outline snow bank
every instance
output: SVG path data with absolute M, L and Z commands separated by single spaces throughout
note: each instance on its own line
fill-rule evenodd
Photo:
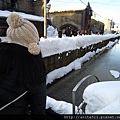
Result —
M 68 103 L 64 101 L 58 101 L 54 99 L 49 97 L 50 96 L 47 96 L 46 107 L 46 109 L 50 108 L 54 111 L 59 114 L 72 114 L 72 104 L 70 103 Z M 77 111 L 77 106 L 76 109 Z
M 102 82 L 94 83 L 90 85 L 84 90 L 83 97 L 84 100 L 87 104 L 85 112 L 87 114 L 102 114 L 113 113 L 111 114 L 115 113 L 117 113 L 115 114 L 120 113 L 120 81 L 104 81 L 106 82 Z
M 58 33 L 57 28 L 52 27 L 54 26 L 49 25 L 47 28 L 47 37 L 53 37 L 51 38 L 58 36 Z
M 40 45 L 43 56 L 44 57 L 52 55 L 61 53 L 66 51 L 78 49 L 81 47 L 84 48 L 90 45 L 98 43 L 103 41 L 106 40 L 113 38 L 118 37 L 118 35 L 112 34 L 107 34 L 105 35 L 83 35 L 81 36 L 79 35 L 75 37 L 71 37 L 53 38 L 52 37 L 50 38 L 44 39 L 43 36 L 40 40 Z
M 29 20 L 40 21 L 44 21 L 44 17 L 40 16 L 39 16 L 28 14 L 21 12 L 11 12 L 7 10 L 0 10 L 0 17 L 8 17 L 11 13 L 15 13 L 20 15 L 24 18 Z

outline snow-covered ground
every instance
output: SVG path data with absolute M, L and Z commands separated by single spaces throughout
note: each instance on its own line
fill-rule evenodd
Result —
M 85 90 L 83 94 L 83 98 L 86 103 L 87 103 L 86 110 L 86 114 L 120 114 L 120 81 L 104 81 L 106 82 L 102 82 L 94 83 L 88 86 Z
M 104 81 L 106 82 L 102 82 L 94 83 L 92 84 L 87 87 L 86 88 L 83 94 L 83 98 L 86 103 L 87 103 L 86 107 L 85 114 L 108 114 L 120 114 L 120 85 L 120 81 Z M 54 99 L 47 96 L 47 100 L 46 109 L 50 108 L 54 111 L 59 114 L 72 114 L 72 104 L 64 101 L 58 101 Z M 82 114 L 82 112 L 80 109 L 80 114 Z M 77 112 L 77 106 L 76 108 L 76 114 Z
M 98 43 L 111 38 L 116 38 L 114 37 L 120 36 L 118 33 L 118 35 L 114 34 L 96 35 L 83 35 L 81 36 L 79 35 L 75 37 L 74 36 L 70 37 L 63 36 L 62 38 L 58 38 L 58 34 L 56 29 L 50 26 L 48 27 L 51 27 L 47 29 L 48 37 L 47 39 L 41 38 L 40 39 L 40 46 L 43 57 L 51 56 L 52 55 L 62 53 L 62 52 L 71 50 L 78 49 L 81 47 L 84 48 L 92 44 Z M 88 97 L 89 95 L 91 99 L 96 102 L 96 105 L 99 104 L 99 108 L 98 110 L 98 106 L 95 106 L 93 108 L 87 107 L 87 113 L 93 114 L 96 113 L 111 113 L 119 113 L 120 111 L 120 106 L 117 104 L 120 104 L 120 100 L 118 98 L 119 94 L 120 96 L 119 90 L 120 86 L 119 86 L 116 81 L 112 87 L 110 82 L 109 84 L 108 82 L 108 88 L 104 87 L 106 85 L 100 83 L 92 86 L 92 87 L 87 88 L 84 94 L 83 93 L 83 98 L 85 99 L 89 106 L 89 104 L 92 104 L 89 99 L 86 98 Z M 96 53 L 95 51 L 86 53 L 83 57 L 79 58 L 72 62 L 68 65 L 50 72 L 50 73 L 47 74 L 47 85 L 49 82 L 49 84 L 53 82 L 56 79 L 62 77 L 68 73 L 72 70 L 81 69 L 82 63 L 86 61 L 86 60 L 90 60 L 93 57 L 98 53 L 113 46 L 114 44 L 118 42 L 117 38 L 115 42 L 110 41 L 106 46 L 100 49 L 97 49 Z M 47 96 L 47 100 L 46 109 L 50 108 L 56 112 L 60 114 L 72 114 L 72 104 L 64 101 L 58 101 L 51 97 Z M 92 90 L 97 88 L 99 87 L 99 89 L 102 89 L 106 91 L 110 86 L 111 88 L 111 92 L 114 93 L 109 95 L 102 91 L 103 95 L 100 99 L 101 100 L 105 100 L 104 97 L 108 97 L 109 98 L 104 105 L 98 103 L 101 102 L 95 99 L 97 98 L 91 98 L 90 94 L 91 95 L 93 94 Z M 17 13 L 20 14 L 23 16 L 23 17 L 28 19 L 33 18 L 37 20 L 43 20 L 43 18 L 36 17 L 32 17 L 28 15 L 21 13 Z M 119 71 L 111 70 L 110 71 L 111 75 L 112 75 L 116 78 L 120 77 L 120 75 Z M 6 16 L 7 17 L 10 13 L 7 11 L 6 10 L 3 14 L 2 12 L 4 11 L 0 11 L 0 15 L 2 16 Z M 1 41 L 6 41 L 9 39 L 6 37 L 0 37 L 3 40 Z M 96 96 L 97 96 L 101 95 L 99 91 L 97 92 L 98 91 L 95 92 Z M 90 110 L 93 109 L 95 110 Z

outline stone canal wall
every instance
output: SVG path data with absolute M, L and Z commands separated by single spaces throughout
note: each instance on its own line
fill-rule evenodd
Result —
M 99 42 L 100 43 L 90 45 L 84 48 L 81 47 L 80 49 L 71 50 L 63 52 L 62 53 L 49 56 L 43 58 L 44 60 L 47 72 L 48 73 L 56 69 L 66 66 L 78 58 L 83 57 L 86 53 L 96 51 L 97 49 L 101 49 L 101 48 L 106 46 L 111 40 L 113 42 L 117 39 L 119 39 L 119 37 L 115 37 L 117 38 L 112 38 Z

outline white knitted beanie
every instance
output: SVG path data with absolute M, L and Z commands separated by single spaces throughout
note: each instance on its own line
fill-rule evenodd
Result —
M 40 52 L 40 48 L 38 44 L 39 40 L 39 35 L 37 30 L 35 26 L 29 21 L 22 18 L 23 17 L 15 13 L 12 13 L 8 16 L 7 20 L 7 24 L 8 22 L 9 28 L 7 30 L 7 37 L 10 38 L 12 44 L 13 43 L 19 44 L 26 47 L 27 47 L 29 52 L 34 55 L 38 55 Z

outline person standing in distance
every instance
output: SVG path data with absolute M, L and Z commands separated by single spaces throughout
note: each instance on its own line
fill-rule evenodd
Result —
M 9 26 L 7 30 L 7 36 L 10 40 L 6 43 L 0 43 L 0 107 L 1 107 L 10 102 L 20 95 L 26 91 L 28 92 L 22 97 L 18 100 L 7 107 L 0 111 L 0 114 L 26 114 L 28 113 L 27 108 L 29 104 L 30 106 L 31 115 L 34 115 L 45 114 L 46 100 L 46 71 L 44 61 L 43 62 L 41 51 L 39 45 L 39 36 L 38 32 L 36 28 L 30 21 L 23 19 L 20 15 L 13 12 L 8 16 L 7 21 L 7 22 Z

